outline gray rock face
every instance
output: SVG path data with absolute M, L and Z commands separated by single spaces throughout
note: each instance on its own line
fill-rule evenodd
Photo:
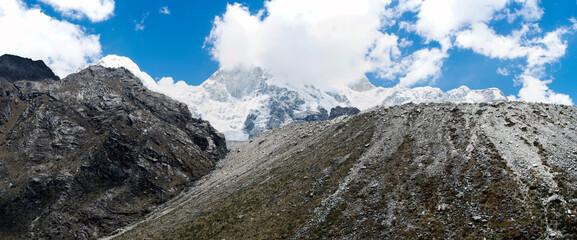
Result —
M 5 90 L 0 93 L 0 125 L 6 123 L 12 114 L 12 104 L 17 101 L 15 93 L 18 92 L 19 96 L 26 98 L 33 95 L 40 94 L 45 83 L 51 83 L 60 79 L 45 65 L 43 61 L 34 61 L 30 59 L 18 57 L 13 55 L 6 54 L 1 56 L 0 57 L 0 89 Z M 19 88 L 25 88 L 27 92 L 15 91 L 14 87 Z M 23 86 L 25 85 L 30 85 L 27 87 Z
M 0 56 L 0 79 L 10 82 L 21 80 L 48 81 L 59 80 L 59 78 L 53 73 L 51 69 L 46 66 L 44 62 L 40 60 L 36 61 L 29 59 L 13 55 L 7 54 Z
M 187 106 L 160 94 L 147 90 L 137 78 L 124 68 L 112 69 L 94 66 L 58 81 L 43 81 L 49 74 L 34 67 L 23 66 L 14 74 L 0 75 L 0 238 L 92 239 L 131 222 L 149 212 L 156 206 L 179 193 L 182 189 L 212 170 L 218 160 L 227 153 L 224 137 L 210 126 L 208 122 L 192 118 Z
M 474 104 L 413 104 L 378 108 L 353 116 L 327 121 L 287 125 L 264 133 L 238 145 L 231 145 L 231 153 L 219 163 L 219 167 L 165 209 L 161 209 L 117 239 L 141 239 L 153 236 L 160 239 L 247 239 L 547 239 L 577 239 L 577 108 L 568 106 L 502 102 Z
M 330 116 L 327 118 L 330 120 L 334 119 L 341 116 L 350 116 L 355 115 L 360 113 L 360 111 L 358 108 L 350 107 L 342 107 L 338 106 L 332 109 L 331 108 Z

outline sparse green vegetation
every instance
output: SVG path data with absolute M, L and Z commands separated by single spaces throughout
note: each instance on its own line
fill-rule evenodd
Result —
M 209 200 L 198 198 L 200 202 L 187 205 L 159 218 L 158 222 L 173 222 L 175 218 L 181 221 L 152 230 L 154 239 L 425 239 L 546 239 L 549 235 L 548 228 L 561 232 L 560 238 L 570 239 L 576 234 L 575 219 L 566 210 L 576 211 L 575 204 L 567 202 L 575 192 L 574 184 L 568 174 L 556 169 L 552 157 L 555 153 L 541 144 L 532 131 L 514 128 L 513 120 L 509 117 L 508 126 L 493 123 L 489 116 L 496 115 L 505 118 L 510 115 L 484 109 L 481 120 L 470 116 L 479 116 L 464 105 L 439 104 L 429 109 L 413 105 L 366 113 L 333 124 L 313 123 L 285 127 L 259 137 L 240 151 L 263 151 L 267 157 L 260 162 L 273 164 L 244 177 L 226 187 L 228 195 Z M 516 152 L 512 139 L 522 139 L 525 149 L 531 149 L 540 156 L 544 166 L 552 168 L 566 179 L 555 179 L 559 186 L 559 193 L 553 191 L 540 166 L 522 170 L 514 164 L 525 159 L 515 157 Z M 513 117 L 518 124 L 540 131 L 540 122 L 525 122 L 530 120 L 517 112 Z M 157 228 L 154 224 L 144 223 L 139 228 L 124 235 L 120 239 L 138 238 L 152 234 L 137 234 L 148 227 Z M 558 193 L 566 202 L 555 200 L 545 206 L 543 202 Z M 318 133 L 311 133 L 320 126 L 326 126 Z M 191 212 L 190 217 L 183 216 L 180 212 Z M 506 108 L 506 103 L 492 108 Z M 414 108 L 421 108 L 417 114 Z

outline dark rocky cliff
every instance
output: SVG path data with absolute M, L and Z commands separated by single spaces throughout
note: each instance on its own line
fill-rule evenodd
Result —
M 163 95 L 147 90 L 135 76 L 125 69 L 113 69 L 93 66 L 60 80 L 40 61 L 5 55 L 0 58 L 0 238 L 90 239 L 109 232 L 134 220 L 150 211 L 157 205 L 178 194 L 182 189 L 212 170 L 216 162 L 226 154 L 226 144 L 223 135 L 214 130 L 208 122 L 192 118 L 187 106 Z
M 328 119 L 331 120 L 341 116 L 352 116 L 360 113 L 360 110 L 356 108 L 352 107 L 342 107 L 338 106 L 336 107 L 331 109 L 330 116 L 329 115 Z
M 29 80 L 44 81 L 59 80 L 59 78 L 54 74 L 50 68 L 48 68 L 44 62 L 40 60 L 34 61 L 30 59 L 17 56 L 13 55 L 6 54 L 0 57 L 0 78 L 10 82 L 21 80 Z

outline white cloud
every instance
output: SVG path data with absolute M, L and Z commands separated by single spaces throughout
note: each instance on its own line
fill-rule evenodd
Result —
M 406 12 L 418 12 L 422 4 L 423 0 L 399 0 L 396 9 L 395 8 L 397 16 L 399 16 Z
M 401 66 L 407 70 L 403 71 L 406 74 L 400 78 L 400 85 L 408 87 L 425 81 L 430 79 L 435 80 L 440 76 L 441 72 L 441 68 L 444 60 L 447 56 L 446 52 L 444 52 L 440 49 L 436 48 L 430 49 L 422 49 L 415 52 L 410 56 L 401 62 Z
M 267 68 L 276 78 L 302 84 L 312 84 L 322 87 L 338 85 L 359 78 L 373 67 L 368 58 L 369 52 L 379 42 L 382 35 L 378 30 L 381 25 L 381 15 L 389 1 L 369 0 L 320 0 L 316 1 L 300 0 L 273 0 L 266 3 L 266 12 L 262 11 L 258 14 L 252 16 L 247 8 L 239 4 L 229 5 L 225 14 L 215 19 L 214 27 L 207 41 L 212 46 L 211 53 L 223 68 L 227 68 L 259 66 Z
M 523 86 L 519 92 L 519 99 L 523 101 L 568 104 L 572 104 L 571 98 L 567 95 L 555 93 L 547 86 L 553 80 L 539 80 L 547 75 L 544 66 L 557 61 L 566 54 L 567 42 L 562 40 L 563 35 L 567 34 L 574 31 L 575 25 L 571 27 L 561 27 L 554 31 L 547 33 L 542 37 L 535 37 L 531 38 L 526 35 L 541 33 L 541 29 L 535 25 L 525 25 L 520 29 L 507 36 L 498 35 L 484 23 L 477 23 L 470 29 L 457 34 L 456 43 L 459 47 L 471 49 L 475 52 L 492 58 L 507 59 L 516 59 L 523 58 L 527 61 L 524 67 L 524 73 L 518 77 Z M 509 76 L 508 71 L 502 71 L 500 67 L 497 72 L 504 76 Z
M 471 49 L 477 53 L 493 58 L 506 59 L 513 59 L 526 56 L 528 53 L 527 49 L 519 44 L 520 36 L 502 36 L 498 35 L 484 23 L 478 23 L 473 25 L 471 29 L 458 33 L 456 39 L 456 45 L 462 48 L 466 48 Z
M 549 84 L 553 81 L 549 80 L 541 80 L 531 76 L 527 75 L 522 75 L 519 80 L 522 82 L 523 86 L 518 95 L 520 101 L 534 102 L 551 103 L 558 104 L 573 105 L 573 102 L 569 95 L 564 94 L 560 94 L 550 90 L 547 84 Z
M 93 22 L 100 22 L 108 19 L 115 14 L 114 13 L 115 4 L 114 0 L 38 0 L 50 5 L 57 11 L 67 17 L 74 19 L 78 19 L 87 18 Z
M 421 6 L 415 28 L 418 33 L 427 39 L 437 41 L 443 45 L 446 49 L 450 48 L 450 39 L 447 39 L 458 30 L 472 24 L 480 22 L 484 22 L 492 19 L 496 11 L 503 9 L 509 0 L 461 0 L 457 1 L 435 0 L 424 0 Z
M 161 7 L 159 11 L 159 13 L 167 15 L 170 15 L 171 13 L 168 7 L 166 6 L 162 7 Z
M 371 61 L 374 65 L 372 69 L 376 70 L 381 78 L 386 79 L 393 79 L 399 74 L 401 70 L 398 66 L 397 62 L 401 55 L 398 42 L 398 37 L 393 34 L 387 34 L 381 33 L 380 37 L 377 40 L 369 55 Z
M 532 79 L 550 79 L 546 67 L 562 58 L 566 54 L 567 42 L 563 40 L 564 36 L 577 31 L 577 22 L 571 18 L 572 26 L 566 26 L 550 32 L 543 32 L 536 21 L 540 20 L 544 12 L 539 0 L 458 0 L 453 1 L 439 0 L 336 0 L 271 0 L 265 2 L 265 8 L 256 14 L 251 14 L 249 9 L 239 4 L 229 5 L 225 14 L 215 19 L 213 28 L 207 40 L 212 55 L 222 68 L 250 67 L 257 66 L 263 67 L 279 78 L 288 81 L 319 86 L 333 86 L 354 80 L 368 72 L 376 73 L 379 78 L 394 81 L 403 86 L 409 87 L 433 82 L 441 77 L 444 62 L 451 57 L 451 53 L 458 49 L 469 49 L 484 56 L 505 61 L 519 60 L 524 63 L 492 70 L 504 76 L 511 76 L 511 81 L 532 77 Z M 567 102 L 552 90 L 534 91 L 538 85 L 528 79 L 524 87 L 523 96 L 518 99 L 528 99 L 531 93 L 542 93 L 538 99 L 545 99 L 549 102 Z M 497 33 L 492 27 L 495 23 L 506 24 L 507 20 L 518 25 L 500 29 L 510 29 Z M 543 80 L 541 86 L 547 86 L 549 80 Z M 523 71 L 523 77 L 515 74 Z
M 171 97 L 183 102 L 187 102 L 190 94 L 194 91 L 195 87 L 192 86 L 183 81 L 176 81 L 171 77 L 164 77 L 157 82 L 157 86 L 155 86 L 160 92 L 166 94 Z
M 398 85 L 406 87 L 414 86 L 414 85 L 436 80 L 441 74 L 441 68 L 446 57 L 448 57 L 447 53 L 438 48 L 424 49 L 420 49 L 405 57 L 400 58 L 400 52 L 397 46 L 390 42 L 386 51 L 374 51 L 370 54 L 373 58 L 379 60 L 374 62 L 379 65 L 374 68 L 379 77 L 383 79 L 394 80 L 399 80 Z M 386 56 L 382 60 L 378 56 Z M 396 35 L 394 39 L 396 42 Z
M 226 13 L 223 17 L 216 17 L 213 28 L 207 41 L 213 45 L 211 51 L 212 57 L 219 62 L 222 68 L 229 69 L 240 66 L 246 68 L 260 65 L 256 59 L 256 48 L 258 48 L 257 40 L 259 40 L 262 31 L 261 28 L 260 15 L 256 16 L 252 16 L 247 8 L 237 4 L 233 5 L 228 5 Z
M 532 21 L 540 20 L 544 12 L 542 8 L 539 5 L 539 0 L 516 0 L 514 1 L 518 3 L 523 5 L 521 9 L 510 14 L 509 15 L 509 21 L 512 21 L 517 18 L 520 17 L 524 18 L 525 20 Z
M 412 22 L 405 20 L 399 22 L 399 27 L 408 32 L 415 32 L 425 40 L 425 43 L 436 42 L 442 47 L 438 48 L 423 48 L 418 50 L 403 58 L 399 65 L 395 66 L 391 71 L 400 73 L 399 84 L 408 87 L 420 83 L 425 83 L 429 80 L 435 80 L 440 77 L 442 68 L 444 61 L 450 57 L 448 51 L 454 48 L 454 38 L 462 30 L 474 25 L 490 21 L 495 17 L 495 14 L 504 9 L 510 0 L 488 0 L 484 1 L 470 0 L 453 1 L 439 0 L 400 0 L 397 12 L 401 14 L 405 12 L 416 12 L 416 21 Z M 477 42 L 482 40 L 474 39 Z M 404 47 L 402 43 L 399 46 Z
M 60 21 L 52 18 L 46 15 L 38 8 L 27 8 L 25 4 L 20 0 L 2 0 L 0 3 L 0 31 L 3 37 L 0 37 L 0 54 L 14 54 L 35 59 L 41 59 L 54 70 L 57 75 L 63 77 L 70 73 L 75 71 L 84 66 L 89 62 L 99 58 L 101 53 L 101 47 L 98 35 L 94 35 L 86 34 L 80 26 L 64 21 Z
M 562 35 L 569 33 L 570 29 L 563 27 L 551 32 L 547 33 L 543 38 L 538 38 L 528 41 L 533 46 L 529 48 L 527 56 L 528 66 L 530 67 L 542 65 L 556 61 L 565 55 L 567 46 L 567 43 L 561 39 Z
M 511 95 L 507 96 L 508 101 L 519 101 L 519 99 L 514 95 Z

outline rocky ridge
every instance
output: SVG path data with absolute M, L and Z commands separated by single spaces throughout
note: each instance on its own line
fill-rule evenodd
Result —
M 158 93 L 149 91 L 132 73 L 122 67 L 116 69 L 93 66 L 60 80 L 41 62 L 15 56 L 3 55 L 0 61 L 0 239 L 38 238 L 43 239 L 92 239 L 129 223 L 151 211 L 154 207 L 176 195 L 193 181 L 210 172 L 227 151 L 224 136 L 212 128 L 208 122 L 192 118 L 187 106 Z
M 414 104 L 377 108 L 352 117 L 342 117 L 329 121 L 295 124 L 268 131 L 246 142 L 230 144 L 231 151 L 214 172 L 204 177 L 191 188 L 147 216 L 145 220 L 121 230 L 112 239 L 407 239 L 577 239 L 577 108 L 568 106 L 509 102 L 484 104 Z

